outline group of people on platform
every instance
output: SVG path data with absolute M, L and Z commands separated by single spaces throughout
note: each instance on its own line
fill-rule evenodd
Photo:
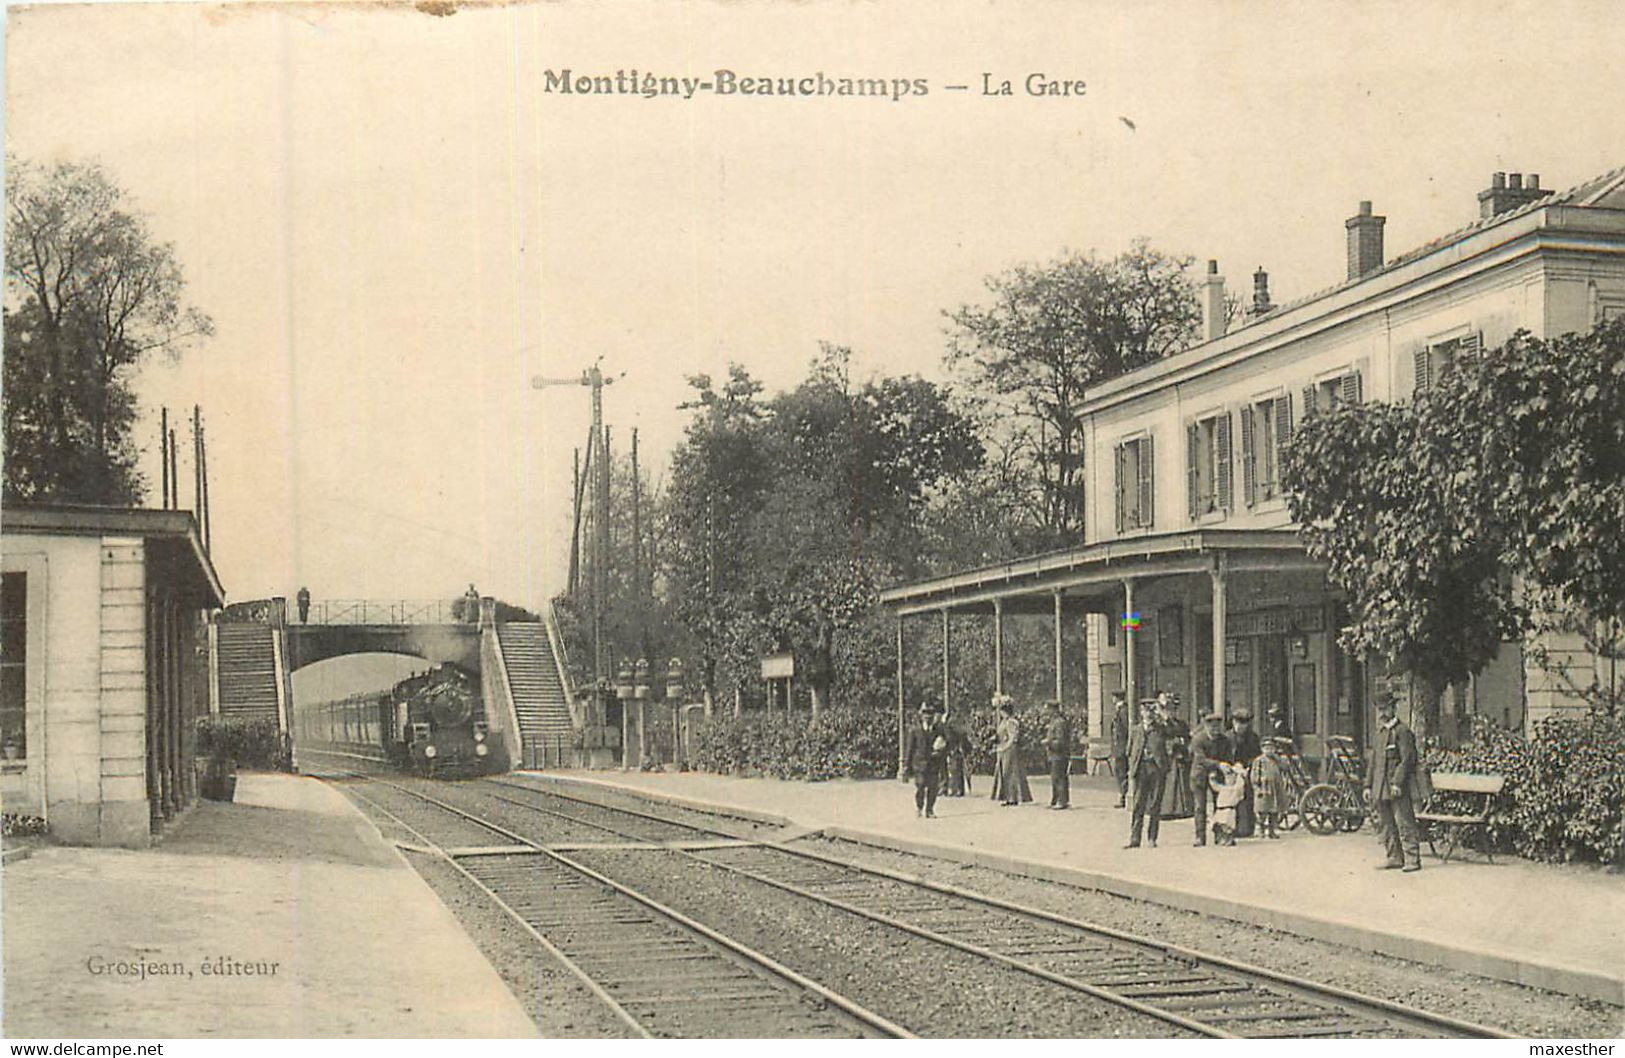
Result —
M 1215 845 L 1233 845 L 1238 837 L 1278 838 L 1278 816 L 1286 810 L 1289 793 L 1278 754 L 1291 744 L 1281 707 L 1272 705 L 1264 739 L 1251 727 L 1252 711 L 1242 707 L 1232 711 L 1227 732 L 1223 714 L 1215 712 L 1205 717 L 1201 728 L 1187 737 L 1186 725 L 1172 714 L 1177 701 L 1166 691 L 1142 704 L 1138 725 L 1131 725 L 1124 696 L 1116 694 L 1112 724 L 1112 758 L 1119 789 L 1119 807 L 1123 807 L 1133 790 L 1128 848 L 1139 848 L 1143 838 L 1156 846 L 1168 780 L 1184 784 L 1194 825 L 1194 846 L 1206 846 L 1210 832 Z
M 1131 807 L 1128 849 L 1157 844 L 1165 797 L 1177 815 L 1188 809 L 1194 821 L 1194 846 L 1234 845 L 1237 838 L 1279 839 L 1279 819 L 1291 806 L 1291 792 L 1280 755 L 1292 752 L 1293 740 L 1285 709 L 1271 704 L 1261 734 L 1252 727 L 1252 712 L 1244 707 L 1208 714 L 1194 735 L 1177 715 L 1178 697 L 1165 691 L 1142 703 L 1137 722 L 1131 722 L 1124 694 L 1116 692 L 1110 727 L 1110 756 L 1119 794 L 1117 808 Z M 1398 720 L 1395 700 L 1390 696 L 1378 699 L 1379 734 L 1371 758 L 1370 788 L 1387 857 L 1382 869 L 1419 870 L 1419 829 L 1414 813 L 1425 788 L 1414 735 Z M 929 698 L 920 706 L 918 724 L 909 730 L 903 753 L 904 777 L 914 779 L 917 815 L 933 819 L 938 796 L 963 797 L 970 793 L 972 741 L 968 729 Z M 1007 807 L 1033 801 L 1020 751 L 1020 726 L 1011 697 L 996 693 L 992 798 Z M 1059 700 L 1046 701 L 1042 742 L 1049 765 L 1052 810 L 1069 809 L 1073 732 Z

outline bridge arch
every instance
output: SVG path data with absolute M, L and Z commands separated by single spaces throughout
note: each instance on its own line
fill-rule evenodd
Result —
M 452 663 L 477 676 L 481 671 L 481 632 L 479 626 L 471 624 L 409 624 L 383 625 L 291 624 L 287 626 L 287 668 L 290 673 L 317 662 L 353 654 L 384 653 L 416 656 L 432 664 Z

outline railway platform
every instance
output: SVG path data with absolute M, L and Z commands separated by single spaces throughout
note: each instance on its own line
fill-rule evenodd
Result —
M 1625 947 L 1625 877 L 1597 870 L 1541 865 L 1500 857 L 1491 865 L 1476 857 L 1442 862 L 1428 855 L 1419 874 L 1373 870 L 1382 857 L 1371 831 L 1321 837 L 1300 829 L 1274 841 L 1243 839 L 1234 847 L 1194 847 L 1190 819 L 1165 820 L 1159 848 L 1124 849 L 1129 813 L 1116 807 L 1116 788 L 1108 776 L 1073 776 L 1071 811 L 1047 811 L 1048 779 L 1033 776 L 1034 803 L 1010 809 L 988 800 L 989 778 L 976 777 L 976 796 L 938 800 L 936 820 L 915 817 L 912 786 L 883 780 L 807 783 L 703 774 L 551 771 L 525 773 L 535 779 L 618 789 L 651 798 L 722 810 L 811 832 L 1073 884 L 1499 979 L 1625 1005 L 1625 972 L 1618 955 Z
M 169 830 L 158 847 L 140 851 L 46 846 L 4 869 L 4 1032 L 8 1037 L 251 1038 L 280 1037 L 515 1037 L 536 1035 L 533 1022 L 439 898 L 343 795 L 315 779 L 277 774 L 242 774 L 234 804 L 203 802 Z

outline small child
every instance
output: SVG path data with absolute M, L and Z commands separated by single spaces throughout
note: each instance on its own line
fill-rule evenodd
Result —
M 1259 823 L 1261 837 L 1279 839 L 1278 823 L 1287 806 L 1289 796 L 1279 757 L 1281 746 L 1277 738 L 1268 738 L 1263 741 L 1261 755 L 1255 759 L 1251 767 L 1250 781 L 1254 791 L 1254 804 Z
M 1237 765 L 1222 762 L 1210 778 L 1210 786 L 1216 796 L 1216 806 L 1212 819 L 1214 845 L 1235 846 L 1236 808 L 1245 797 L 1246 785 L 1245 770 Z

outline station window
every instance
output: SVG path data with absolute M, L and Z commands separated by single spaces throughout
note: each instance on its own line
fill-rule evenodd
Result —
M 19 572 L 6 572 L 0 582 L 0 746 L 4 747 L 5 759 L 16 760 L 26 759 L 27 653 L 27 574 Z
M 1245 501 L 1249 506 L 1276 498 L 1280 493 L 1280 468 L 1283 454 L 1290 441 L 1292 426 L 1290 398 L 1284 393 L 1271 398 L 1255 402 L 1244 411 L 1241 420 L 1242 432 L 1244 491 Z
M 1115 469 L 1116 527 L 1118 532 L 1152 527 L 1154 511 L 1153 474 L 1153 445 L 1151 436 L 1146 435 L 1117 444 Z
M 1188 510 L 1190 518 L 1194 520 L 1211 513 L 1230 509 L 1233 503 L 1231 417 L 1228 412 L 1191 422 L 1187 427 Z
M 1482 348 L 1481 334 L 1473 333 L 1444 341 L 1432 343 L 1415 351 L 1413 355 L 1414 392 L 1420 392 L 1429 388 L 1462 357 L 1476 355 Z

